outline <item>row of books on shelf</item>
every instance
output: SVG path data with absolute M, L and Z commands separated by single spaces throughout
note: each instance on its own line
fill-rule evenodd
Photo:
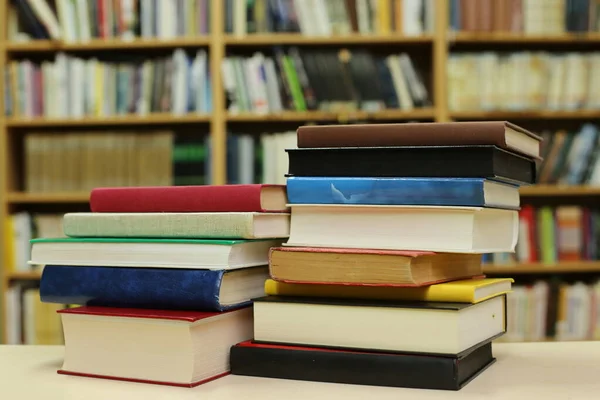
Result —
M 527 34 L 559 34 L 569 32 L 584 32 L 600 30 L 600 4 L 595 0 L 449 0 L 450 27 L 455 31 L 474 32 L 515 32 Z
M 597 125 L 586 123 L 577 131 L 560 130 L 556 132 L 543 132 L 542 156 L 545 160 L 539 165 L 538 174 L 538 183 L 545 184 L 561 184 L 578 185 L 583 184 L 596 186 L 600 184 L 600 161 L 598 157 L 600 153 L 600 135 Z
M 315 0 L 311 1 L 299 0 L 282 0 L 278 1 L 256 0 L 248 2 L 244 0 L 225 0 L 225 32 L 240 35 L 256 33 L 289 32 L 312 36 L 346 35 L 352 33 L 385 35 L 393 33 L 400 33 L 406 35 L 420 35 L 434 30 L 435 6 L 432 0 Z
M 114 1 L 60 0 L 53 2 L 46 0 L 15 0 L 10 3 L 8 14 L 8 40 L 19 41 L 32 39 L 53 39 L 68 42 L 87 41 L 91 39 L 107 39 L 118 38 L 124 40 L 131 40 L 138 37 L 168 39 L 187 36 L 206 35 L 210 32 L 210 0 L 167 1 L 123 0 Z
M 61 320 L 57 311 L 65 308 L 65 305 L 41 302 L 39 288 L 34 284 L 16 284 L 9 287 L 4 295 L 6 314 L 6 344 L 49 345 L 59 345 L 64 344 L 64 337 L 62 327 Z
M 300 50 L 296 47 L 292 47 L 286 52 L 276 47 L 272 57 L 257 53 L 250 57 L 228 57 L 224 59 L 222 66 L 224 86 L 229 100 L 228 110 L 233 113 L 240 112 L 273 113 L 285 110 L 303 111 L 316 109 L 329 111 L 346 110 L 356 110 L 377 111 L 387 108 L 411 109 L 430 105 L 430 97 L 424 81 L 418 69 L 409 55 L 405 53 L 390 55 L 386 57 L 376 57 L 368 51 L 363 49 L 319 50 Z
M 212 95 L 210 74 L 205 50 L 200 50 L 193 56 L 187 55 L 183 49 L 176 49 L 171 57 L 140 60 L 135 62 L 111 62 L 101 61 L 96 58 L 83 59 L 58 53 L 54 61 L 45 61 L 39 64 L 27 60 L 11 62 L 5 73 L 5 111 L 7 115 L 29 117 L 77 118 L 87 116 L 111 116 L 131 114 L 144 115 L 154 112 L 170 112 L 176 114 L 195 113 L 209 113 L 212 109 Z
M 600 52 L 583 53 L 573 52 L 563 53 L 527 52 L 505 53 L 492 52 L 474 53 L 455 53 L 450 55 L 447 66 L 448 88 L 449 95 L 448 106 L 451 111 L 490 110 L 561 110 L 600 109 Z
M 141 186 L 192 185 L 210 184 L 211 174 L 211 141 L 209 135 L 197 135 L 186 132 L 176 134 L 169 131 L 133 132 L 129 131 L 115 132 L 28 133 L 24 139 L 24 165 L 23 186 L 25 191 L 31 193 L 51 193 L 87 191 L 98 186 Z M 292 132 L 256 134 L 229 134 L 227 141 L 227 183 L 267 183 L 284 184 L 288 165 L 284 150 L 297 147 Z
M 313 36 L 343 35 L 352 33 L 385 35 L 393 33 L 401 33 L 405 35 L 420 35 L 434 30 L 434 1 L 430 0 L 276 0 L 227 0 L 222 2 L 215 0 L 151 1 L 116 1 L 56 0 L 55 6 L 46 0 L 14 0 L 8 12 L 8 24 L 9 40 L 18 41 L 33 39 L 54 39 L 69 42 L 84 42 L 95 38 L 102 39 L 119 38 L 125 40 L 157 38 L 162 39 L 208 35 L 211 29 L 210 16 L 210 6 L 224 7 L 224 18 L 225 32 L 240 35 L 255 33 L 290 32 Z
M 534 341 L 544 341 L 549 338 L 560 341 L 577 340 L 600 340 L 600 282 L 585 283 L 581 282 L 570 283 L 555 279 L 537 281 L 529 285 L 518 284 L 512 286 L 512 292 L 508 294 L 507 303 L 507 330 L 505 335 L 497 340 L 511 342 Z
M 567 205 L 555 207 L 546 206 L 536 207 L 524 205 L 519 212 L 519 237 L 515 253 L 496 253 L 484 255 L 483 262 L 497 265 L 510 264 L 517 262 L 540 262 L 548 264 L 564 261 L 600 260 L 600 211 L 579 206 Z

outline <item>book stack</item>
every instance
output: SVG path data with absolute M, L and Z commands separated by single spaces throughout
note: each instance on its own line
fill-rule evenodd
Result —
M 344 126 L 306 126 L 298 129 L 298 149 L 289 149 L 289 173 L 287 193 L 291 209 L 290 237 L 285 247 L 271 249 L 269 264 L 271 279 L 265 284 L 268 296 L 254 301 L 254 339 L 232 347 L 231 364 L 233 374 L 330 382 L 418 388 L 458 390 L 494 362 L 491 341 L 506 332 L 506 295 L 513 282 L 509 279 L 483 279 L 480 255 L 494 249 L 514 250 L 518 233 L 519 185 L 534 183 L 541 138 L 508 122 L 475 123 L 362 125 Z
M 289 235 L 289 217 L 286 206 L 286 194 L 283 186 L 232 185 L 226 186 L 139 187 L 94 189 L 90 199 L 91 213 L 71 213 L 64 216 L 64 229 L 67 239 L 33 239 L 31 263 L 45 265 L 40 286 L 40 295 L 42 302 L 84 305 L 60 311 L 65 338 L 65 360 L 60 373 L 67 374 L 183 386 L 194 386 L 228 373 L 230 346 L 252 337 L 252 311 L 249 300 L 263 295 L 269 249 Z

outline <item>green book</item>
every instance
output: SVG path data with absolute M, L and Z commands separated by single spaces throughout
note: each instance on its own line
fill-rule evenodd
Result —
M 283 58 L 283 63 L 285 71 L 285 75 L 288 81 L 294 105 L 296 111 L 306 111 L 307 109 L 301 86 L 300 85 L 297 73 L 295 69 L 294 62 L 290 56 L 285 55 Z
M 538 217 L 539 237 L 539 244 L 541 255 L 541 262 L 551 264 L 557 262 L 556 239 L 555 221 L 552 207 L 543 207 L 538 210 L 537 219 Z

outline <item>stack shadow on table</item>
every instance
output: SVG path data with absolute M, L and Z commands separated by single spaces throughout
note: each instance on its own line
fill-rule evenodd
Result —
M 269 258 L 270 277 L 265 286 L 267 297 L 254 301 L 254 340 L 234 345 L 231 354 L 232 374 L 317 381 L 435 389 L 458 390 L 494 362 L 491 341 L 506 332 L 506 293 L 510 291 L 512 279 L 484 279 L 481 266 L 481 254 L 493 251 L 514 251 L 518 233 L 519 185 L 535 182 L 535 161 L 539 154 L 539 137 L 508 122 L 477 123 L 308 126 L 298 129 L 298 149 L 289 150 L 288 200 L 291 210 L 290 238 L 284 246 L 272 249 Z
M 40 284 L 41 301 L 84 306 L 60 311 L 65 337 L 65 361 L 59 373 L 185 386 L 193 386 L 229 373 L 229 350 L 232 345 L 252 337 L 252 318 L 251 299 L 264 295 L 264 282 L 268 275 L 268 250 L 289 236 L 289 217 L 286 206 L 286 195 L 284 186 L 254 185 L 230 185 L 230 186 L 103 188 L 92 190 L 90 202 L 92 213 L 73 213 L 64 215 L 64 228 L 67 239 L 33 239 L 32 262 L 46 265 Z

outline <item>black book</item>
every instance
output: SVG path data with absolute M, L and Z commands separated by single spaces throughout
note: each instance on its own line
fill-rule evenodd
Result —
M 533 184 L 536 180 L 536 166 L 533 160 L 504 150 L 495 146 L 481 145 L 479 146 L 422 146 L 380 147 L 315 148 L 287 149 L 289 157 L 289 169 L 288 176 L 339 177 L 436 177 L 459 178 L 488 178 L 523 184 Z
M 16 7 L 22 23 L 27 32 L 32 35 L 36 39 L 50 39 L 50 35 L 47 28 L 43 24 L 38 18 L 27 0 L 12 0 L 12 4 Z
M 496 361 L 492 353 L 492 343 L 487 343 L 460 357 L 445 357 L 425 355 L 365 352 L 263 344 L 244 342 L 232 347 L 230 355 L 231 374 L 238 375 L 335 383 L 445 390 L 459 390 Z

